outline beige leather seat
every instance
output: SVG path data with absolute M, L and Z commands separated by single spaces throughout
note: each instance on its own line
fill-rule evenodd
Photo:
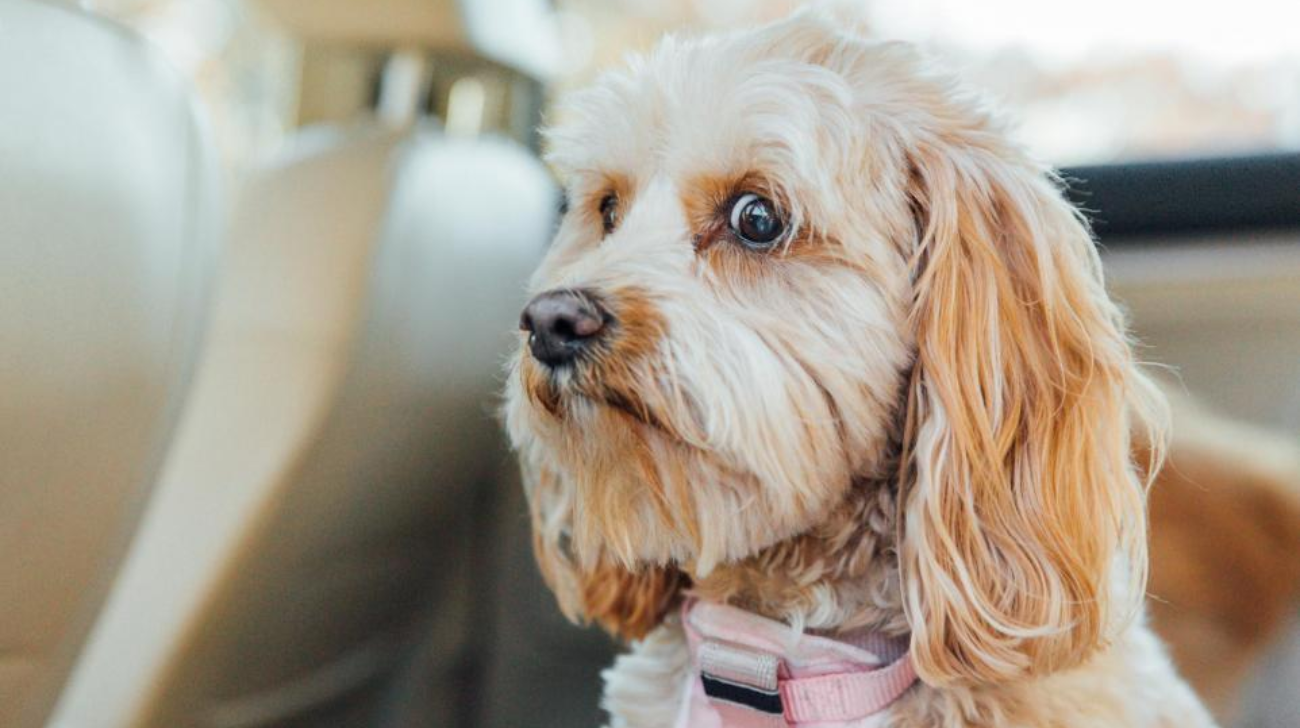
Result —
M 503 353 L 512 340 L 524 279 L 549 237 L 556 197 L 550 178 L 530 152 L 503 140 L 450 139 L 430 127 L 397 133 L 365 124 L 304 134 L 294 150 L 249 182 L 238 206 L 215 308 L 213 329 L 164 479 L 126 567 L 57 717 L 69 728 L 132 726 L 378 726 L 400 686 L 396 677 L 414 646 L 433 636 L 443 672 L 457 669 L 476 557 L 471 520 L 477 493 L 492 483 L 502 458 L 492 409 Z M 447 725 L 458 706 L 454 694 L 425 697 L 421 725 Z
M 64 6 L 29 0 L 0 2 L 0 368 L 0 724 L 7 728 L 43 725 L 110 584 L 168 442 L 198 346 L 215 240 L 214 171 L 184 86 L 127 31 Z

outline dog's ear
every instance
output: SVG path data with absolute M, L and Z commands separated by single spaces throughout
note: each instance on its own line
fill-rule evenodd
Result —
M 986 128 L 989 123 L 972 112 L 963 129 L 951 114 L 943 131 L 919 132 L 911 146 L 911 196 L 918 220 L 910 323 L 918 351 L 908 390 L 905 430 L 901 559 L 914 660 L 921 676 L 931 683 L 1002 681 L 1077 665 L 1105 643 L 1114 628 L 1138 613 L 1146 573 L 1144 487 L 1130 460 L 1130 428 L 1136 425 L 1159 427 L 1163 402 L 1133 362 L 1121 314 L 1105 293 L 1097 252 L 1087 228 L 1050 176 Z
M 543 467 L 526 474 L 533 525 L 534 552 L 544 579 L 555 595 L 562 611 L 570 620 L 578 623 L 595 622 L 616 638 L 630 641 L 641 638 L 661 623 L 671 610 L 680 604 L 684 590 L 690 586 L 689 576 L 674 566 L 643 566 L 634 570 L 607 557 L 597 558 L 591 565 L 579 563 L 565 548 L 566 501 L 560 494 L 568 491 L 558 485 L 557 476 Z

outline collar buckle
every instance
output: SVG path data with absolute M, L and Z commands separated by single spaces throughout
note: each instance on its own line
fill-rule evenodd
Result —
M 776 655 L 736 644 L 712 639 L 701 642 L 698 655 L 704 694 L 712 700 L 729 703 L 770 715 L 784 716 L 784 706 L 779 683 L 780 660 Z

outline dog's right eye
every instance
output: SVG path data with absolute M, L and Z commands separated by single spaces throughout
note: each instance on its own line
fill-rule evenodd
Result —
M 746 193 L 736 199 L 729 216 L 729 225 L 732 232 L 744 246 L 757 250 L 766 250 L 775 246 L 783 237 L 786 230 L 786 225 L 775 205 L 771 200 L 753 193 Z
M 618 198 L 616 194 L 612 193 L 608 193 L 601 200 L 599 206 L 599 211 L 603 228 L 606 235 L 611 234 L 617 226 L 618 222 Z

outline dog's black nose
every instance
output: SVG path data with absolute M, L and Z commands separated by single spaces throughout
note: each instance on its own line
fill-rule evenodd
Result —
M 533 356 L 545 365 L 553 367 L 564 365 L 574 360 L 584 348 L 599 337 L 605 326 L 603 313 L 587 294 L 572 290 L 555 290 L 541 293 L 527 305 L 521 315 L 520 328 L 530 333 L 529 344 Z

